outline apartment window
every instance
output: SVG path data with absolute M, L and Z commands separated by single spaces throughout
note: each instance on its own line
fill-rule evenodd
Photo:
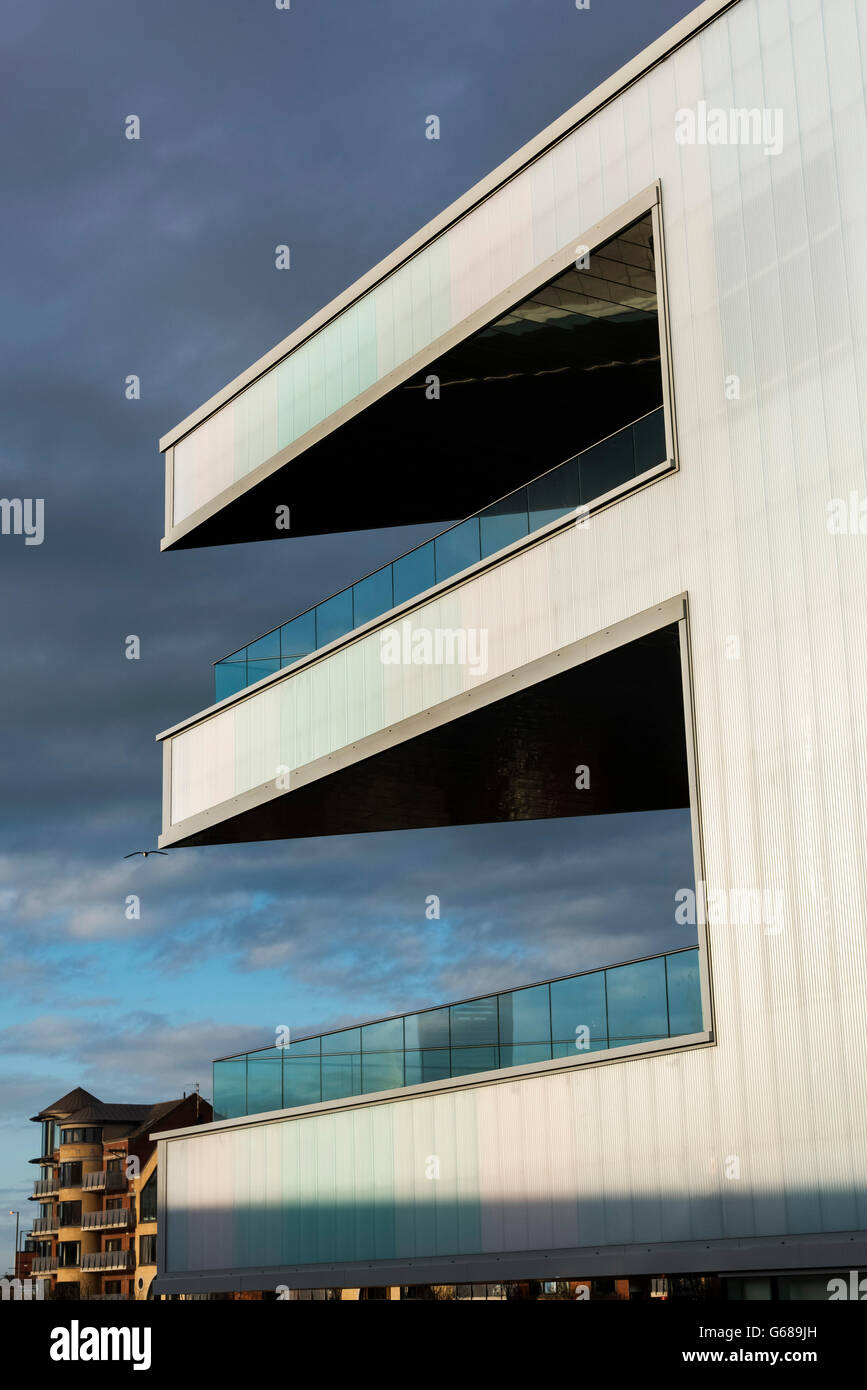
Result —
M 110 1173 L 119 1173 L 123 1171 L 123 1158 L 112 1158 L 106 1161 L 106 1171 Z
M 76 1162 L 64 1162 L 60 1164 L 60 1168 L 59 1183 L 60 1187 L 80 1187 L 82 1184 L 82 1163 L 78 1161 Z
M 60 1141 L 62 1145 L 79 1144 L 93 1144 L 100 1143 L 102 1138 L 102 1127 L 72 1127 L 61 1129 L 61 1137 Z
M 140 1265 L 149 1265 L 156 1264 L 156 1234 L 142 1235 L 139 1242 L 139 1261 Z
M 116 1197 L 114 1198 L 110 1198 L 106 1200 L 105 1205 L 106 1210 L 116 1210 L 122 1208 L 124 1199 Z
M 58 1268 L 67 1268 L 78 1267 L 80 1263 L 80 1242 L 60 1242 L 57 1248 L 58 1264 Z
M 111 1295 L 120 1296 L 122 1293 L 122 1280 L 109 1280 L 105 1282 L 104 1291 L 107 1295 Z
M 41 1156 L 47 1155 L 52 1153 L 55 1145 L 55 1122 L 52 1120 L 45 1120 L 42 1125 L 42 1141 Z
M 142 1222 L 157 1220 L 157 1174 L 153 1173 L 142 1190 L 140 1201 L 140 1219 Z
M 76 1201 L 62 1202 L 58 1204 L 58 1225 L 62 1227 L 67 1226 L 81 1226 L 81 1200 Z
M 108 1252 L 115 1252 L 123 1250 L 123 1243 L 122 1238 L 118 1237 L 110 1238 L 105 1241 L 105 1250 Z

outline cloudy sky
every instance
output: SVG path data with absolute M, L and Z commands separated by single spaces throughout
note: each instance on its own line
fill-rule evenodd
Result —
M 270 0 L 2 0 L 2 413 L 2 495 L 45 498 L 44 544 L 0 535 L 4 671 L 0 904 L 3 998 L 0 1020 L 0 1202 L 27 1215 L 37 1131 L 26 1118 L 78 1083 L 109 1101 L 166 1100 L 197 1083 L 210 1096 L 210 1058 L 268 1042 L 280 1022 L 299 1032 L 547 977 L 685 943 L 671 922 L 671 885 L 690 875 L 688 829 L 683 814 L 574 820 L 176 851 L 169 857 L 123 861 L 127 851 L 156 844 L 160 811 L 160 759 L 154 733 L 211 702 L 211 661 L 406 549 L 426 527 L 159 555 L 164 486 L 157 438 L 693 7 L 689 0 L 593 0 L 589 11 L 564 0 L 299 0 L 283 12 Z M 291 244 L 292 272 L 274 270 L 274 246 Z M 141 895 L 141 921 L 124 919 L 126 894 Z M 441 921 L 425 921 L 424 898 L 441 895 Z M 423 138 L 427 114 L 440 115 L 441 140 Z M 141 637 L 141 660 L 124 659 L 126 635 Z M 140 116 L 141 140 L 123 138 L 127 115 Z M 124 399 L 127 375 L 141 377 L 141 400 Z M 12 1258 L 4 1217 L 0 1261 Z

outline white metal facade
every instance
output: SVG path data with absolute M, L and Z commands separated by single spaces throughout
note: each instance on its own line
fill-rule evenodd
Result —
M 867 1102 L 865 880 L 867 535 L 829 532 L 830 499 L 864 501 L 867 421 L 867 111 L 867 0 L 740 0 L 589 119 L 488 205 L 467 214 L 453 238 L 463 249 L 458 282 L 484 298 L 531 255 L 537 263 L 658 179 L 661 186 L 680 469 L 601 512 L 585 531 L 568 526 L 456 587 L 417 622 L 489 626 L 493 676 L 685 592 L 689 597 L 694 712 L 705 872 L 711 888 L 780 891 L 784 914 L 774 925 L 709 924 L 717 1045 L 460 1089 L 460 1099 L 409 1096 L 257 1123 L 241 1121 L 161 1142 L 163 1277 L 313 1264 L 391 1260 L 391 1275 L 448 1253 L 430 1219 L 430 1203 L 452 1204 L 444 1229 L 458 1233 L 463 1192 L 475 1212 L 469 1248 L 454 1236 L 454 1252 L 496 1272 L 495 1253 L 582 1249 L 582 1275 L 616 1246 L 688 1244 L 680 1268 L 723 1268 L 725 1242 L 739 1243 L 728 1269 L 768 1264 L 767 1242 L 867 1232 Z M 457 669 L 392 667 L 384 685 L 375 632 L 181 730 L 171 738 L 171 824 L 182 821 L 274 776 L 277 764 L 301 765 L 456 694 Z M 780 108 L 784 147 L 771 156 L 758 145 L 678 145 L 674 113 L 704 101 L 713 108 Z M 292 1230 L 300 1205 L 319 1214 L 324 1244 L 248 1232 L 255 1207 Z M 439 1142 L 456 1166 L 448 1196 L 419 1189 L 417 1162 Z M 323 1182 L 283 1158 L 307 1151 Z M 189 1200 L 208 1215 L 208 1235 L 184 1213 Z M 691 1242 L 716 1244 L 699 1266 Z M 383 1251 L 380 1231 L 396 1233 Z

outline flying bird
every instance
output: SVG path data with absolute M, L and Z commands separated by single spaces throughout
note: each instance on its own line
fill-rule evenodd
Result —
M 125 858 L 136 857 L 137 855 L 141 855 L 146 859 L 148 855 L 155 854 L 166 855 L 167 852 L 155 850 L 140 850 L 129 853 L 123 857 Z

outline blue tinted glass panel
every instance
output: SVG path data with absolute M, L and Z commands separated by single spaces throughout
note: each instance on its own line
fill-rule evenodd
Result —
M 354 616 L 355 626 L 359 626 L 387 612 L 394 606 L 393 596 L 392 565 L 387 565 L 354 585 Z
M 280 669 L 280 660 L 247 660 L 247 684 L 251 685 Z
M 246 1058 L 218 1062 L 214 1063 L 213 1081 L 215 1118 L 230 1118 L 247 1113 L 246 1106 Z
M 280 655 L 280 629 L 276 629 L 253 642 L 247 645 L 247 660 L 273 659 L 279 661 Z
M 316 646 L 322 647 L 351 631 L 354 625 L 353 617 L 352 592 L 349 588 L 316 606 Z
M 283 665 L 290 661 L 314 651 L 316 647 L 315 618 L 315 610 L 311 610 L 290 621 L 280 629 L 281 661 Z
M 582 504 L 586 504 L 634 476 L 634 460 L 632 430 L 628 428 L 583 452 L 579 458 L 579 467 Z
M 480 518 L 481 540 L 481 553 L 484 558 L 527 535 L 529 530 L 527 488 L 522 488 L 513 494 L 487 508 Z
M 473 1047 L 451 1048 L 451 1067 L 453 1076 L 461 1076 L 489 1070 L 496 1070 L 499 1066 L 499 1049 L 495 1046 L 490 1047 Z
M 702 1031 L 702 1013 L 699 974 L 698 949 L 666 957 L 668 984 L 669 1027 L 671 1036 Z
M 609 1043 L 611 1047 L 623 1046 L 634 1041 L 644 1041 L 668 1036 L 666 999 L 665 964 L 663 957 L 606 970 L 609 1027 Z
M 505 993 L 499 996 L 499 1036 L 501 1044 L 549 1042 L 550 1038 L 549 990 L 547 984 Z
M 529 1065 L 539 1061 L 552 1060 L 552 1048 L 550 1043 L 543 1044 L 523 1044 L 500 1047 L 500 1066 L 505 1067 L 523 1065 Z
M 287 1107 L 319 1103 L 321 1099 L 320 1066 L 318 1057 L 296 1056 L 284 1050 L 283 1067 L 283 1106 Z
M 579 503 L 578 469 L 576 459 L 571 459 L 529 485 L 528 489 L 530 520 L 530 530 L 534 531 L 554 521 L 578 507 Z
M 362 1069 L 363 1092 L 368 1093 L 400 1087 L 404 1086 L 404 1053 L 400 1052 L 365 1053 L 363 1057 Z
M 581 1050 L 597 1051 L 607 1047 L 604 972 L 601 971 L 551 983 L 552 1030 L 554 1040 L 568 1045 L 572 1051 Z M 575 1049 L 576 1039 L 589 1046 Z
M 438 1008 L 405 1017 L 405 1044 L 407 1048 L 425 1048 L 448 1047 L 450 1042 L 449 1023 L 449 1007 Z
M 347 1096 L 361 1094 L 361 1054 L 348 1054 L 341 1056 L 323 1056 L 321 1061 L 322 1073 L 322 1100 L 338 1099 Z
M 282 1060 L 281 1051 L 276 1048 L 267 1053 L 261 1053 L 248 1057 L 247 1086 L 247 1113 L 251 1114 L 282 1108 Z
M 405 1085 L 413 1085 L 424 1084 L 451 1077 L 451 1064 L 450 1051 L 446 1049 L 428 1049 L 426 1050 L 408 1050 L 406 1054 L 405 1075 Z
M 244 689 L 247 684 L 246 661 L 242 662 L 221 662 L 215 664 L 215 700 L 218 702 Z
M 635 476 L 666 461 L 667 455 L 664 421 L 664 409 L 660 408 L 633 426 L 635 465 Z
M 347 1030 L 322 1036 L 322 1054 L 330 1054 L 352 1052 L 360 1052 L 361 1048 L 360 1036 L 361 1032 L 360 1028 L 352 1028 Z
M 433 542 L 429 542 L 397 560 L 393 564 L 394 586 L 394 602 L 396 606 L 418 595 L 435 584 L 435 552 Z
M 481 557 L 479 523 L 478 517 L 473 517 L 451 529 L 435 539 L 436 576 L 437 582 L 447 579 L 479 561 Z
M 402 1049 L 404 1044 L 403 1025 L 403 1018 L 397 1018 L 365 1026 L 361 1028 L 362 1050 L 366 1052 L 371 1051 L 386 1051 Z
M 498 1043 L 498 1030 L 497 995 L 451 1006 L 451 1042 L 453 1048 L 457 1047 L 494 1044 Z

